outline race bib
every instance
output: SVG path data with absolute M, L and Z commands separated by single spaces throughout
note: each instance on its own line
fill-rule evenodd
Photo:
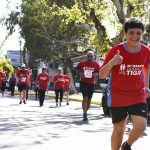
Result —
M 26 77 L 22 77 L 21 80 L 21 82 L 25 82 L 26 81 Z
M 84 74 L 85 78 L 92 78 L 92 72 L 94 71 L 90 70 L 84 70 Z

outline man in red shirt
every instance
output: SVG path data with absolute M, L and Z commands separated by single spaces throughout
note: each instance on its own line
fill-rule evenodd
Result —
M 150 94 L 148 86 L 148 72 L 150 53 L 150 49 L 144 45 L 140 43 L 142 39 L 144 32 L 144 26 L 142 22 L 135 19 L 131 19 L 124 24 L 125 37 L 127 41 L 123 43 L 117 45 L 112 48 L 108 54 L 99 72 L 100 78 L 104 79 L 109 75 L 108 90 L 108 104 L 111 110 L 111 113 L 113 125 L 113 130 L 111 140 L 111 146 L 112 150 L 119 150 L 121 146 L 121 150 L 131 150 L 132 145 L 141 135 L 144 131 L 146 127 L 147 123 L 147 113 L 146 94 L 149 95 Z M 126 142 L 121 145 L 126 125 L 126 119 L 129 114 L 130 116 L 133 127 Z
M 28 95 L 31 84 L 31 78 L 29 74 L 29 77 L 27 81 L 27 85 L 26 94 L 26 102 L 28 99 L 28 97 L 29 93 Z M 30 68 L 28 68 L 28 69 L 30 73 Z
M 60 101 L 59 102 L 60 107 L 62 102 L 63 97 L 63 93 L 65 80 L 64 75 L 62 73 L 62 69 L 60 68 L 58 68 L 57 73 L 54 77 L 53 82 L 54 80 L 54 89 L 56 97 L 55 96 L 56 104 L 56 108 L 58 105 L 58 96 L 59 98 Z M 59 96 L 60 94 L 60 98 Z
M 35 86 L 38 86 L 38 95 L 40 107 L 42 107 L 44 102 L 45 97 L 45 93 L 48 87 L 49 87 L 50 81 L 50 77 L 46 71 L 47 70 L 46 67 L 43 67 L 42 69 L 42 73 L 39 74 L 36 79 L 36 83 Z
M 0 88 L 2 95 L 3 96 L 4 96 L 4 92 L 6 87 L 6 83 L 7 79 L 6 74 L 2 71 L 0 71 Z
M 69 71 L 66 71 L 66 75 L 64 77 L 65 81 L 64 86 L 64 94 L 67 98 L 67 103 L 65 104 L 69 105 L 69 92 L 71 80 L 71 78 L 69 74 Z
M 87 121 L 88 120 L 87 116 L 87 112 L 90 107 L 92 97 L 94 90 L 94 85 L 95 77 L 96 73 L 99 73 L 100 67 L 98 63 L 94 60 L 94 53 L 91 51 L 90 50 L 87 54 L 87 60 L 83 61 L 78 64 L 77 69 L 79 70 L 81 78 L 80 85 L 80 89 L 82 93 L 83 97 L 82 105 L 83 111 L 83 121 Z
M 26 99 L 25 101 L 26 97 L 26 93 L 27 85 L 29 79 L 30 73 L 28 69 L 25 69 L 26 65 L 25 67 L 25 64 L 22 64 L 20 69 L 18 69 L 16 73 L 16 77 L 18 81 L 18 90 L 20 93 L 19 92 L 20 100 L 19 104 L 22 104 L 22 101 L 25 105 L 26 103 Z

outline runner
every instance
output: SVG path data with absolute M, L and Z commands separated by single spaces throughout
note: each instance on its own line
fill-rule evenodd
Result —
M 28 92 L 29 94 L 29 90 L 31 86 L 31 78 L 29 74 L 29 77 L 27 81 L 27 85 L 26 94 L 26 102 L 28 99 L 28 94 L 29 96 Z M 28 69 L 29 71 L 31 70 L 29 69 Z
M 38 87 L 38 93 L 39 103 L 40 107 L 42 107 L 44 103 L 45 97 L 45 93 L 49 86 L 50 82 L 50 77 L 46 71 L 47 70 L 46 67 L 43 67 L 42 69 L 42 73 L 41 73 L 37 76 L 36 81 L 35 87 L 39 86 Z
M 29 79 L 30 73 L 28 69 L 25 69 L 26 65 L 25 67 L 25 64 L 22 64 L 20 69 L 18 69 L 16 73 L 16 77 L 18 81 L 18 88 L 20 99 L 19 105 L 20 104 L 22 104 L 22 101 L 25 105 L 26 103 L 26 99 L 25 101 L 26 97 L 26 93 L 27 85 Z
M 64 86 L 64 96 L 66 96 L 67 100 L 66 106 L 67 105 L 69 105 L 69 92 L 70 88 L 71 78 L 69 74 L 69 71 L 66 71 L 66 75 L 64 77 L 65 81 Z
M 90 50 L 87 54 L 87 60 L 83 61 L 78 64 L 77 69 L 79 70 L 81 78 L 80 85 L 80 89 L 82 93 L 83 97 L 82 107 L 83 111 L 83 121 L 87 121 L 88 120 L 87 116 L 87 112 L 90 107 L 92 96 L 94 91 L 94 87 L 95 75 L 97 73 L 99 73 L 100 66 L 99 65 L 95 60 L 94 62 L 94 53 L 91 51 Z
M 4 94 L 6 86 L 7 77 L 5 73 L 2 71 L 0 71 L 0 89 L 3 97 L 4 95 Z
M 58 97 L 59 99 L 59 105 L 61 106 L 62 101 L 63 97 L 63 93 L 65 80 L 64 75 L 62 73 L 62 69 L 60 68 L 58 68 L 57 73 L 54 77 L 53 81 L 54 79 L 54 88 L 55 94 L 56 108 L 58 105 Z
M 124 24 L 124 28 L 126 40 L 126 42 L 117 45 L 112 48 L 108 54 L 100 70 L 100 78 L 104 79 L 109 75 L 108 94 L 108 104 L 111 109 L 112 120 L 113 126 L 113 130 L 111 138 L 111 150 L 119 150 L 121 146 L 121 150 L 131 150 L 131 147 L 136 140 L 141 136 L 145 129 L 147 124 L 147 113 L 146 94 L 147 92 L 147 96 L 150 94 L 148 86 L 148 66 L 149 61 L 150 51 L 148 47 L 140 43 L 142 39 L 144 32 L 144 26 L 142 22 L 138 20 L 134 19 L 130 19 Z M 131 118 L 131 122 L 133 127 L 130 133 L 126 142 L 121 145 L 123 138 L 124 132 L 126 128 L 126 120 L 129 114 Z

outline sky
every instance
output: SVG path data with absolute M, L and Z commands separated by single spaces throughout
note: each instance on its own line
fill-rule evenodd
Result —
M 0 51 L 2 51 L 3 54 L 6 54 L 7 50 L 20 50 L 20 44 L 19 45 L 20 41 L 19 43 L 20 39 L 19 29 L 20 28 L 16 27 L 16 31 L 10 36 L 4 44 L 1 50 Z M 8 6 L 7 5 L 7 0 L 0 0 L 0 18 L 5 17 L 7 17 L 11 10 L 15 10 L 15 7 L 16 5 L 21 3 L 21 0 L 10 0 L 10 2 Z M 0 24 L 0 34 L 1 32 L 0 39 L 0 44 L 2 43 L 7 35 L 8 31 L 7 31 L 5 26 L 2 26 L 2 24 Z M 21 47 L 23 47 L 23 43 L 22 45 Z

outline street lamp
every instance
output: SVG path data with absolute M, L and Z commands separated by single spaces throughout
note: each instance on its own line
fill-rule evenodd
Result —
M 149 25 L 147 30 L 148 40 L 147 45 L 150 46 L 150 25 Z
M 20 43 L 20 67 L 22 63 L 22 59 L 21 54 L 22 56 L 21 51 L 21 43 L 22 45 L 21 39 L 19 45 Z

